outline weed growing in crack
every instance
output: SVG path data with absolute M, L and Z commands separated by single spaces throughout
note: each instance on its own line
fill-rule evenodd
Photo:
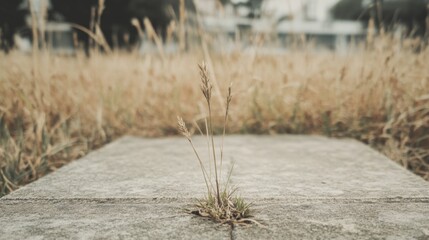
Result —
M 189 142 L 196 156 L 200 166 L 207 189 L 207 196 L 203 199 L 198 200 L 196 205 L 197 209 L 191 213 L 204 217 L 207 217 L 217 222 L 231 224 L 241 224 L 258 223 L 250 217 L 250 204 L 246 203 L 244 199 L 235 195 L 237 189 L 230 186 L 230 182 L 233 166 L 227 175 L 226 181 L 223 185 L 221 180 L 223 160 L 224 140 L 228 120 L 230 103 L 232 99 L 231 88 L 230 84 L 227 95 L 222 137 L 220 149 L 220 156 L 216 154 L 216 150 L 214 138 L 212 118 L 212 90 L 213 86 L 210 80 L 206 64 L 202 63 L 199 67 L 201 79 L 201 89 L 206 101 L 208 109 L 208 116 L 205 120 L 206 126 L 205 125 L 207 141 L 209 148 L 209 168 L 213 167 L 215 172 L 213 177 L 208 174 L 203 161 L 197 151 L 192 140 L 191 134 L 182 118 L 178 116 L 178 130 Z

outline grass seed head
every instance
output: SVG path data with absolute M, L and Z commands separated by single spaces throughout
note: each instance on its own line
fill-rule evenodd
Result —
M 210 102 L 211 97 L 212 93 L 212 88 L 213 88 L 212 84 L 210 80 L 208 71 L 207 66 L 204 61 L 199 65 L 201 80 L 201 90 L 207 102 Z
M 226 116 L 224 117 L 227 117 L 229 112 L 229 109 L 232 98 L 232 84 L 231 82 L 228 88 L 228 92 L 226 104 Z
M 180 133 L 181 134 L 187 138 L 189 141 L 191 137 L 191 135 L 183 119 L 179 116 L 177 116 L 178 125 L 178 129 Z

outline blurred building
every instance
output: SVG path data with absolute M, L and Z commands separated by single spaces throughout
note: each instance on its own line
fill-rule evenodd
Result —
M 275 51 L 279 52 L 290 47 L 298 39 L 310 42 L 318 48 L 322 48 L 341 51 L 348 49 L 351 44 L 365 39 L 367 19 L 374 16 L 374 2 L 383 3 L 378 12 L 382 15 L 375 19 L 382 21 L 376 26 L 388 26 L 389 22 L 399 21 L 411 30 L 417 21 L 420 35 L 424 31 L 427 9 L 426 5 L 429 0 L 196 0 L 192 11 L 187 11 L 188 19 L 196 11 L 198 24 L 194 22 L 186 28 L 189 35 L 194 34 L 192 40 L 199 39 L 200 27 L 213 38 L 214 46 L 230 49 L 241 49 L 255 46 L 262 47 L 270 47 Z M 38 35 L 44 37 L 50 48 L 56 51 L 73 52 L 76 44 L 73 37 L 76 33 L 68 22 L 89 28 L 90 17 L 89 10 L 87 16 L 79 22 L 75 21 L 82 14 L 81 5 L 86 9 L 94 6 L 87 4 L 98 1 L 94 0 L 15 0 L 23 2 L 18 8 L 32 10 L 33 16 L 27 16 L 28 27 L 35 21 L 43 33 Z M 109 45 L 115 46 L 114 35 L 125 35 L 133 31 L 134 39 L 139 39 L 135 27 L 130 24 L 130 15 L 133 11 L 129 11 L 129 5 L 120 0 L 110 0 L 112 5 L 106 8 L 100 25 Z M 158 13 L 166 12 L 159 7 L 161 0 L 126 0 L 137 2 L 140 21 L 146 16 L 152 16 L 152 23 L 164 30 L 159 32 L 161 37 L 167 39 L 169 34 L 179 30 L 178 23 L 170 25 L 172 19 L 178 22 L 178 0 L 162 0 L 165 4 L 170 6 L 169 11 L 173 17 L 163 20 Z M 15 42 L 23 49 L 31 50 L 31 29 L 26 36 L 28 40 L 18 38 Z M 130 42 L 144 42 L 141 44 L 152 44 L 146 38 Z M 61 4 L 65 6 L 63 10 L 63 17 L 58 17 Z M 82 31 L 77 33 L 88 38 Z M 185 2 L 195 2 L 192 0 L 185 0 Z M 140 48 L 144 51 L 150 48 Z M 177 41 L 177 37 L 170 42 Z M 127 9 L 120 12 L 122 8 Z M 172 7 L 172 3 L 177 5 Z
M 276 19 L 287 18 L 299 20 L 320 21 L 325 21 L 330 19 L 330 9 L 340 0 L 258 0 L 254 1 L 250 0 L 234 0 L 226 1 L 224 6 L 220 6 L 219 1 L 207 0 L 197 0 L 196 2 L 198 10 L 204 15 L 219 16 L 234 16 L 245 17 L 252 11 L 245 7 L 247 6 L 259 6 L 261 10 L 258 10 L 260 16 L 264 18 L 274 18 Z
M 241 46 L 252 46 L 252 40 L 246 41 L 246 39 L 254 39 L 258 36 L 270 36 L 272 41 L 274 36 L 274 40 L 277 50 L 286 49 L 298 38 L 310 41 L 318 48 L 322 48 L 343 51 L 353 42 L 364 38 L 365 30 L 361 22 L 348 20 L 340 21 L 335 20 L 331 13 L 331 8 L 337 4 L 338 0 L 233 0 L 227 1 L 223 6 L 210 0 L 198 0 L 197 9 L 202 13 L 206 30 L 215 33 L 218 35 L 223 32 L 231 38 L 240 38 Z M 229 44 L 222 43 L 218 46 L 224 46 Z M 254 9 L 255 6 L 260 9 Z

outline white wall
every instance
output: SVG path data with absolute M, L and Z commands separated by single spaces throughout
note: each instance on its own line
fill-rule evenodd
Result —
M 303 20 L 309 17 L 316 21 L 324 21 L 329 20 L 329 10 L 338 0 L 264 0 L 263 5 L 263 15 L 275 18 L 279 18 L 286 15 L 292 15 L 295 19 L 299 20 Z M 222 14 L 218 8 L 216 8 L 216 0 L 196 0 L 197 7 L 202 14 L 218 15 Z M 227 15 L 230 11 L 226 11 Z
M 276 18 L 285 15 L 293 15 L 294 19 L 303 20 L 308 17 L 311 19 L 318 21 L 325 21 L 329 19 L 329 9 L 339 0 L 265 0 L 264 5 L 264 12 L 273 14 Z

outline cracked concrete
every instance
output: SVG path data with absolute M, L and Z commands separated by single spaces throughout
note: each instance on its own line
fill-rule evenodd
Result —
M 365 239 L 429 239 L 429 184 L 368 147 L 354 140 L 342 140 L 313 136 L 228 136 L 225 140 L 225 166 L 235 165 L 232 181 L 239 187 L 240 193 L 247 200 L 254 203 L 254 216 L 265 224 L 267 228 L 221 226 L 210 221 L 187 214 L 185 210 L 191 208 L 194 201 L 204 195 L 205 187 L 196 159 L 186 141 L 181 138 L 150 139 L 125 137 L 70 164 L 47 176 L 0 199 L 0 239 L 203 239 L 329 239 L 342 238 Z M 204 138 L 196 137 L 195 142 L 202 155 L 207 154 Z

